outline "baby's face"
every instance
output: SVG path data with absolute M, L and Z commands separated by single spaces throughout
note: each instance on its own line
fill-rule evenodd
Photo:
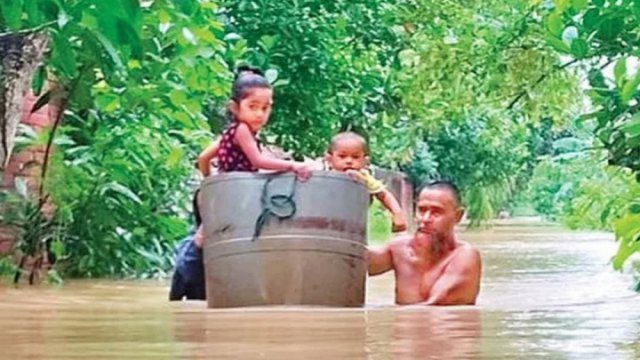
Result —
M 330 152 L 326 156 L 326 160 L 332 170 L 343 172 L 349 170 L 361 170 L 366 166 L 367 162 L 364 146 L 361 140 L 353 138 L 355 139 L 343 139 L 335 144 Z

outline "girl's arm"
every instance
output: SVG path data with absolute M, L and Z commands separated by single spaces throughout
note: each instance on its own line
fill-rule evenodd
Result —
M 198 158 L 198 168 L 202 174 L 206 177 L 210 175 L 211 162 L 213 158 L 217 157 L 219 147 L 220 139 L 218 138 L 210 145 L 202 151 Z
M 240 124 L 237 129 L 235 135 L 235 139 L 236 143 L 254 167 L 265 170 L 288 171 L 294 171 L 302 180 L 306 180 L 310 175 L 310 170 L 307 165 L 297 162 L 278 159 L 263 154 L 259 149 L 256 141 L 248 126 L 245 124 Z

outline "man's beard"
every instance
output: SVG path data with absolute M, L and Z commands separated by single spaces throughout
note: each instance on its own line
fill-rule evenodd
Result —
M 441 234 L 436 232 L 430 231 L 426 231 L 422 228 L 418 228 L 418 232 L 429 237 L 429 249 L 432 256 L 439 256 L 443 248 L 445 237 Z
M 442 250 L 444 242 L 444 237 L 437 233 L 430 233 L 432 239 L 430 252 L 431 251 L 432 256 L 439 256 Z

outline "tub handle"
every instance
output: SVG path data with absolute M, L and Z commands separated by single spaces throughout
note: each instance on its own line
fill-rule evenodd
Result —
M 263 186 L 261 198 L 261 206 L 262 210 L 256 221 L 252 241 L 255 241 L 259 237 L 263 227 L 270 217 L 274 216 L 281 220 L 288 219 L 294 216 L 296 212 L 296 205 L 294 198 L 297 181 L 297 177 L 293 175 L 293 179 L 288 193 L 282 194 L 284 193 L 269 195 L 269 188 L 272 180 L 282 173 L 275 173 L 277 174 L 270 175 Z

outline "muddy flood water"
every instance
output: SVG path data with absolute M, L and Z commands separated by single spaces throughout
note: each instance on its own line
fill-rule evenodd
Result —
M 500 226 L 487 231 L 462 233 L 461 238 L 476 245 L 483 255 L 483 280 L 478 305 L 474 307 L 398 307 L 393 304 L 393 278 L 387 275 L 369 279 L 367 293 L 367 307 L 358 309 L 262 308 L 223 310 L 208 310 L 204 302 L 168 303 L 168 281 L 67 281 L 62 287 L 0 288 L 0 359 L 213 359 L 221 358 L 262 359 L 640 359 L 640 297 L 633 292 L 631 276 L 614 272 L 608 262 L 616 247 L 611 234 L 592 232 L 570 232 L 547 226 Z

